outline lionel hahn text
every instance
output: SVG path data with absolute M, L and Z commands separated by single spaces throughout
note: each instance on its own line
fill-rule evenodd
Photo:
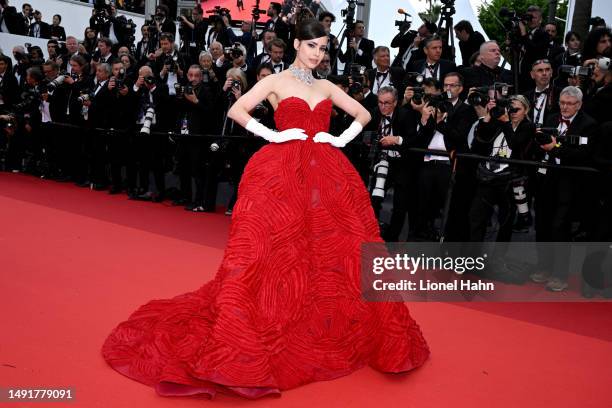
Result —
M 491 282 L 484 282 L 480 280 L 455 280 L 448 282 L 432 282 L 429 280 L 421 280 L 415 281 L 403 280 L 392 282 L 385 282 L 382 280 L 375 280 L 373 283 L 374 290 L 381 291 L 389 290 L 394 291 L 495 291 L 495 284 Z

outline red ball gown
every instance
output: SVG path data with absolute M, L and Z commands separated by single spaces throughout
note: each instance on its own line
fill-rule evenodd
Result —
M 303 99 L 291 97 L 280 102 L 274 116 L 279 129 L 302 128 L 310 138 L 265 146 L 250 159 L 239 186 L 238 200 L 234 207 L 229 237 L 223 259 L 215 278 L 197 290 L 165 300 L 153 300 L 141 307 L 112 331 L 102 347 L 103 357 L 113 368 L 126 376 L 155 388 L 159 394 L 166 396 L 226 393 L 252 398 L 273 394 L 314 381 L 329 380 L 346 375 L 366 365 L 383 372 L 398 373 L 420 367 L 429 356 L 429 349 L 418 326 L 403 303 L 363 301 L 360 291 L 360 247 L 363 242 L 382 242 L 367 190 L 357 172 L 342 151 L 326 143 L 314 143 L 312 138 L 318 131 L 328 131 L 332 104 L 330 99 L 321 101 L 312 110 Z

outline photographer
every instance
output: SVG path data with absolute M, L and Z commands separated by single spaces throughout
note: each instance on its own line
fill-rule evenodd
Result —
M 271 59 L 269 51 L 270 43 L 277 38 L 275 33 L 270 30 L 266 30 L 261 33 L 260 36 L 262 39 L 262 52 L 255 57 L 253 64 L 254 67 L 257 67 L 263 63 L 270 62 Z
M 184 76 L 187 64 L 183 56 L 177 52 L 175 48 L 173 35 L 169 33 L 163 33 L 160 37 L 160 47 L 155 53 L 148 56 L 150 60 L 154 59 L 152 66 L 153 70 L 158 76 L 168 87 L 170 95 L 175 95 L 174 85 L 181 82 Z
M 519 31 L 518 43 L 522 46 L 522 54 L 520 60 L 519 73 L 519 87 L 523 90 L 528 89 L 532 83 L 529 74 L 530 68 L 535 61 L 546 57 L 550 39 L 547 33 L 542 27 L 542 13 L 539 7 L 535 6 L 529 6 L 525 14 L 521 18 L 518 25 Z
M 236 43 L 231 47 L 224 48 L 224 53 L 221 57 L 217 59 L 216 64 L 217 71 L 220 81 L 225 81 L 227 73 L 230 69 L 239 69 L 246 75 L 248 72 L 248 67 L 246 63 L 246 49 L 241 43 Z
M 273 67 L 275 73 L 279 73 L 288 68 L 289 64 L 285 63 L 283 59 L 285 55 L 286 45 L 282 39 L 279 38 L 272 40 L 269 44 L 270 63 Z
M 612 47 L 612 33 L 610 28 L 605 27 L 601 28 L 595 28 L 588 34 L 584 44 L 583 53 L 583 60 L 593 59 L 603 57 L 611 57 Z
M 42 21 L 42 14 L 39 10 L 35 10 L 33 15 L 34 17 L 34 22 L 30 24 L 29 29 L 28 35 L 31 37 L 46 39 L 51 39 L 51 28 L 48 23 Z
M 155 14 L 151 18 L 151 24 L 150 24 L 159 35 L 163 33 L 170 33 L 174 38 L 176 35 L 176 25 L 172 20 L 168 18 L 169 14 L 169 8 L 165 5 L 161 4 L 156 7 Z
M 16 8 L 9 5 L 9 0 L 0 0 L 0 11 L 1 15 L 0 20 L 0 32 L 9 33 L 19 35 L 27 35 L 29 22 L 29 19 L 26 17 L 32 9 L 31 5 L 26 3 L 22 5 L 23 13 L 17 13 Z
M 560 66 L 565 65 L 577 66 L 582 65 L 581 42 L 581 37 L 579 33 L 574 31 L 568 31 L 565 37 L 565 51 L 557 55 L 552 63 L 553 63 L 553 72 L 557 73 Z M 568 85 L 567 78 L 560 76 L 555 79 L 555 85 L 561 89 Z
M 438 89 L 420 102 L 417 98 L 413 97 L 410 103 L 413 109 L 422 114 L 414 142 L 415 147 L 452 152 L 466 152 L 468 148 L 468 133 L 475 120 L 475 113 L 473 108 L 460 100 L 459 96 L 463 91 L 464 78 L 459 73 L 449 73 L 444 78 L 444 88 L 446 92 L 442 95 Z M 416 227 L 416 234 L 422 239 L 430 239 L 434 237 L 433 223 L 444 203 L 451 174 L 451 162 L 448 156 L 425 154 L 422 158 L 418 184 L 419 198 L 418 223 Z M 465 198 L 458 189 L 454 195 L 454 200 L 459 200 L 457 205 L 452 207 L 461 208 L 464 204 Z M 460 224 L 465 214 L 460 214 L 449 218 Z M 449 235 L 461 233 L 454 226 L 448 225 Z M 424 86 L 430 80 L 423 81 Z M 445 234 L 446 230 L 439 233 Z
M 573 208 L 580 208 L 581 230 L 591 233 L 593 226 L 589 207 L 592 203 L 592 177 L 588 173 L 568 171 L 552 168 L 541 168 L 538 172 L 538 187 L 536 195 L 536 241 L 541 242 L 568 242 L 572 240 L 572 223 L 574 219 Z M 546 122 L 546 128 L 556 130 L 552 136 L 542 135 L 537 139 L 542 150 L 546 153 L 545 160 L 551 163 L 581 166 L 590 165 L 589 144 L 590 137 L 597 127 L 597 122 L 581 110 L 583 95 L 579 88 L 569 86 L 562 90 L 559 101 L 560 113 L 552 116 Z M 568 254 L 548 252 L 542 247 L 538 254 L 538 271 L 529 277 L 536 283 L 546 283 L 546 289 L 553 291 L 562 291 L 567 288 L 568 264 Z
M 364 66 L 368 69 L 372 68 L 373 52 L 375 46 L 373 41 L 364 37 L 365 33 L 365 26 L 363 21 L 357 20 L 354 25 L 354 28 L 352 33 L 347 34 L 348 41 L 346 51 L 339 50 L 339 60 L 345 64 L 345 74 L 349 73 L 349 68 L 352 63 L 358 64 Z
M 376 95 L 380 89 L 386 86 L 394 86 L 398 91 L 399 96 L 404 94 L 403 79 L 405 74 L 403 69 L 399 67 L 390 67 L 390 51 L 388 47 L 384 46 L 379 46 L 374 49 L 373 57 L 376 68 L 365 71 L 370 84 L 372 84 L 371 90 Z
M 84 105 L 84 101 L 89 98 L 92 89 L 94 85 L 89 76 L 89 66 L 85 58 L 81 55 L 73 55 L 69 61 L 71 68 L 71 74 L 64 81 L 64 85 L 67 86 L 68 102 L 66 113 L 69 123 L 80 128 L 85 126 L 88 107 Z M 89 187 L 90 183 L 88 178 L 87 165 L 88 167 L 87 155 L 89 151 L 88 138 L 78 129 L 68 128 L 65 133 L 69 147 L 67 153 L 69 157 L 68 163 L 70 164 L 68 172 L 76 184 L 83 187 Z
M 224 118 L 225 122 L 222 128 L 222 135 L 226 135 L 245 136 L 247 133 L 245 129 L 226 116 L 232 104 L 241 97 L 248 87 L 247 78 L 243 70 L 236 68 L 231 68 L 227 73 L 227 79 L 223 87 L 223 91 L 219 103 L 225 113 Z M 218 141 L 219 149 L 216 153 L 225 153 L 228 147 L 232 147 L 233 153 L 229 158 L 230 174 L 229 173 L 230 182 L 235 188 L 228 204 L 226 215 L 231 215 L 232 210 L 237 198 L 237 192 L 239 183 L 246 164 L 251 154 L 246 144 L 242 141 L 231 144 L 227 144 L 223 148 L 223 141 Z M 220 156 L 211 159 L 210 166 L 207 170 L 207 190 L 214 185 L 216 197 L 216 187 L 217 181 L 215 168 L 218 168 L 219 161 L 224 158 Z M 214 197 L 211 191 L 210 197 Z
M 425 59 L 416 61 L 410 64 L 408 71 L 421 73 L 424 78 L 432 78 L 440 82 L 448 73 L 456 71 L 456 66 L 452 61 L 441 59 L 443 46 L 443 42 L 441 38 L 435 35 L 425 39 L 423 42 L 423 51 L 425 54 Z
M 271 2 L 267 11 L 267 16 L 271 18 L 265 23 L 264 29 L 272 31 L 276 33 L 276 37 L 283 40 L 286 44 L 289 43 L 289 33 L 290 31 L 289 26 L 280 16 L 282 9 L 281 3 L 276 2 Z
M 188 70 L 187 74 L 188 84 L 177 101 L 180 105 L 179 110 L 183 113 L 180 131 L 182 135 L 178 140 L 176 158 L 180 183 L 180 197 L 173 202 L 174 205 L 184 205 L 186 210 L 200 212 L 215 208 L 216 188 L 209 183 L 205 186 L 204 164 L 209 158 L 210 153 L 208 148 L 210 144 L 209 139 L 204 139 L 197 136 L 192 137 L 189 135 L 209 135 L 218 133 L 218 128 L 212 118 L 217 116 L 216 105 L 216 99 L 218 92 L 216 85 L 202 82 L 202 71 L 198 65 L 192 65 Z M 195 182 L 195 199 L 192 195 L 192 177 Z
M 559 95 L 561 90 L 552 84 L 552 66 L 549 60 L 545 59 L 541 59 L 534 62 L 531 68 L 531 77 L 535 84 L 535 88 L 533 88 L 524 94 L 528 101 L 533 108 L 533 113 L 531 117 L 534 124 L 539 127 L 543 126 L 549 116 L 559 111 Z
M 119 47 L 130 45 L 128 40 L 129 34 L 127 28 L 128 21 L 123 15 L 117 15 L 117 11 L 114 4 L 105 5 L 103 1 L 96 0 L 88 26 L 94 28 L 101 38 L 107 38 Z
M 69 146 L 70 141 L 64 128 L 55 126 L 55 123 L 67 123 L 68 119 L 67 114 L 69 85 L 65 83 L 66 79 L 66 75 L 59 75 L 59 65 L 52 61 L 46 61 L 42 67 L 46 83 L 46 90 L 41 91 L 41 104 L 40 109 L 42 116 L 42 130 L 43 138 L 46 148 L 48 164 L 48 172 L 44 175 L 63 181 L 67 180 L 67 176 L 69 169 L 68 158 Z
M 585 98 L 584 111 L 597 121 L 599 124 L 610 120 L 610 106 L 612 106 L 612 69 L 609 58 L 602 58 L 600 59 L 588 60 L 583 63 L 587 66 L 593 66 L 593 73 L 591 77 L 591 86 L 585 93 Z
M 109 90 L 108 85 L 111 73 L 111 66 L 107 63 L 101 63 L 96 66 L 96 70 L 93 91 L 88 99 L 83 102 L 83 105 L 87 107 L 87 126 L 91 129 L 89 135 L 84 136 L 90 138 L 89 144 L 91 147 L 91 159 L 90 163 L 91 169 L 91 176 L 90 180 L 95 190 L 103 190 L 108 186 L 108 181 L 106 173 L 107 153 L 107 138 L 106 129 L 109 129 L 111 120 L 114 100 L 111 90 Z
M 18 123 L 18 128 L 13 136 L 7 152 L 7 162 L 10 168 L 19 170 L 38 175 L 40 170 L 39 165 L 42 158 L 42 144 L 40 131 L 41 115 L 39 108 L 41 103 L 41 98 L 40 85 L 44 78 L 40 67 L 31 67 L 26 70 L 26 76 L 24 90 L 20 96 L 21 101 L 14 106 L 15 115 Z
M 337 70 L 336 61 L 340 44 L 336 36 L 331 33 L 331 27 L 332 23 L 334 23 L 336 19 L 334 15 L 327 11 L 319 13 L 318 19 L 323 25 L 327 33 L 328 38 L 327 51 L 329 54 L 330 62 L 330 66 L 334 68 L 331 74 L 337 75 Z
M 136 187 L 136 183 L 135 168 L 128 159 L 129 155 L 129 151 L 132 145 L 131 135 L 134 129 L 134 118 L 136 114 L 133 99 L 133 81 L 129 78 L 127 67 L 119 60 L 115 60 L 111 66 L 112 74 L 107 84 L 107 87 L 111 94 L 110 102 L 111 102 L 109 122 L 109 128 L 115 131 L 109 133 L 107 142 L 111 175 L 111 187 L 108 194 L 117 194 L 121 192 L 123 188 L 121 173 L 123 165 L 126 165 L 127 185 L 128 189 L 132 189 Z
M 30 58 L 23 46 L 15 46 L 12 51 L 14 59 L 18 62 L 13 66 L 12 73 L 18 82 L 19 88 L 23 88 L 25 85 L 26 73 L 27 69 L 31 66 Z
M 144 66 L 139 69 L 138 78 L 133 87 L 134 102 L 136 106 L 136 127 L 141 133 L 135 137 L 135 146 L 133 150 L 135 157 L 131 157 L 132 163 L 137 163 L 139 183 L 139 189 L 128 191 L 129 198 L 148 201 L 161 202 L 165 199 L 165 176 L 168 136 L 163 133 L 172 130 L 174 126 L 173 104 L 169 94 L 168 85 L 154 76 L 151 67 Z M 152 170 L 153 174 L 156 192 L 149 191 L 149 174 Z
M 383 238 L 387 241 L 397 241 L 404 224 L 406 213 L 409 212 L 409 222 L 414 223 L 414 211 L 410 211 L 414 206 L 410 204 L 416 199 L 413 195 L 415 189 L 416 171 L 418 167 L 413 156 L 409 154 L 405 148 L 409 147 L 415 136 L 417 119 L 414 112 L 406 107 L 399 107 L 397 90 L 389 85 L 380 89 L 378 93 L 378 108 L 371 121 L 373 125 L 367 128 L 372 130 L 376 125 L 378 138 L 374 143 L 380 143 L 377 147 L 380 151 L 379 156 L 375 158 L 378 164 L 382 160 L 388 161 L 388 172 L 384 185 L 384 189 L 393 188 L 393 208 L 390 223 L 386 229 Z M 384 190 L 376 194 L 373 190 L 373 205 L 375 213 L 378 217 L 384 198 Z M 381 176 L 376 171 L 373 176 L 375 180 Z
M 211 49 L 211 45 L 215 42 L 221 43 L 223 47 L 228 47 L 237 39 L 230 26 L 228 17 L 225 15 L 221 16 L 217 15 L 214 15 L 209 18 L 211 29 L 209 30 L 207 40 L 208 48 Z
M 11 74 L 9 70 L 11 63 L 10 57 L 4 55 L 0 55 L 0 114 L 4 114 L 11 110 L 14 104 L 18 102 L 20 94 L 19 90 L 19 86 L 15 77 Z
M 478 163 L 477 174 L 478 185 L 469 211 L 470 229 L 470 241 L 477 242 L 484 241 L 488 223 L 494 211 L 494 207 L 498 206 L 497 219 L 499 226 L 496 236 L 496 242 L 507 242 L 511 240 L 515 215 L 515 198 L 519 200 L 523 206 L 522 210 L 527 210 L 523 186 L 515 184 L 515 180 L 524 177 L 525 173 L 521 167 L 516 167 L 510 164 L 491 161 Z M 526 150 L 535 136 L 535 125 L 528 120 L 529 103 L 523 95 L 510 97 L 510 106 L 501 108 L 495 105 L 495 100 L 490 103 L 484 118 L 478 123 L 471 148 L 472 152 L 481 155 L 495 157 L 524 159 Z M 515 196 L 515 190 L 519 193 Z
M 400 31 L 393 39 L 390 45 L 393 48 L 400 48 L 397 56 L 393 61 L 392 66 L 397 66 L 405 69 L 416 60 L 423 59 L 424 55 L 422 51 L 421 44 L 422 40 L 433 35 L 437 32 L 437 26 L 433 23 L 426 22 L 420 26 L 417 31 L 409 30 L 410 24 L 405 24 L 400 27 Z
M 208 30 L 208 22 L 203 19 L 203 13 L 200 4 L 192 9 L 191 20 L 182 14 L 179 18 L 180 20 L 179 32 L 183 47 L 181 51 L 185 54 L 189 55 L 191 63 L 196 63 L 199 55 L 201 51 L 205 50 L 205 36 Z
M 470 22 L 466 20 L 460 20 L 454 27 L 456 37 L 459 41 L 459 46 L 462 58 L 462 66 L 469 66 L 470 57 L 475 53 L 479 51 L 480 47 L 485 41 L 485 39 L 481 33 L 474 30 Z
M 480 48 L 479 55 L 480 65 L 478 66 L 463 68 L 461 72 L 465 79 L 464 93 L 462 94 L 462 98 L 466 97 L 469 90 L 476 87 L 491 86 L 495 83 L 512 83 L 513 79 L 512 72 L 498 66 L 501 60 L 501 52 L 499 46 L 496 41 L 485 41 Z

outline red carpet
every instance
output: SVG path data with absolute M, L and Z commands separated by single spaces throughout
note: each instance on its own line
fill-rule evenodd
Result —
M 214 404 L 218 406 L 303 407 L 610 407 L 609 383 L 612 376 L 612 303 L 531 303 L 463 304 L 417 303 L 409 305 L 413 315 L 420 324 L 433 352 L 430 361 L 414 372 L 399 376 L 384 375 L 367 368 L 335 381 L 318 383 L 285 392 L 281 397 L 250 401 L 220 395 L 212 402 L 195 398 L 164 398 L 156 396 L 154 390 L 126 378 L 109 368 L 100 356 L 100 345 L 111 329 L 144 302 L 193 290 L 212 278 L 221 259 L 230 220 L 222 214 L 194 214 L 165 205 L 128 201 L 124 195 L 116 196 L 18 174 L 0 173 L 0 328 L 0 387 L 74 387 L 76 400 L 71 404 L 11 403 L 0 402 L 0 406 L 61 406 L 129 408 L 186 407 Z

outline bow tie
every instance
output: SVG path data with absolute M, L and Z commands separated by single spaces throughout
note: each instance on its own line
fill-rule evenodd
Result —
M 382 76 L 385 76 L 386 77 L 388 73 L 389 72 L 376 72 L 376 78 L 378 78 Z
M 274 64 L 274 69 L 278 68 L 282 68 L 283 64 L 281 63 L 277 64 Z
M 392 117 L 390 116 L 383 116 L 383 120 L 387 122 L 387 123 L 391 123 L 392 121 Z
M 571 124 L 571 121 L 568 119 L 560 118 L 559 121 L 560 124 L 565 124 L 568 128 Z

